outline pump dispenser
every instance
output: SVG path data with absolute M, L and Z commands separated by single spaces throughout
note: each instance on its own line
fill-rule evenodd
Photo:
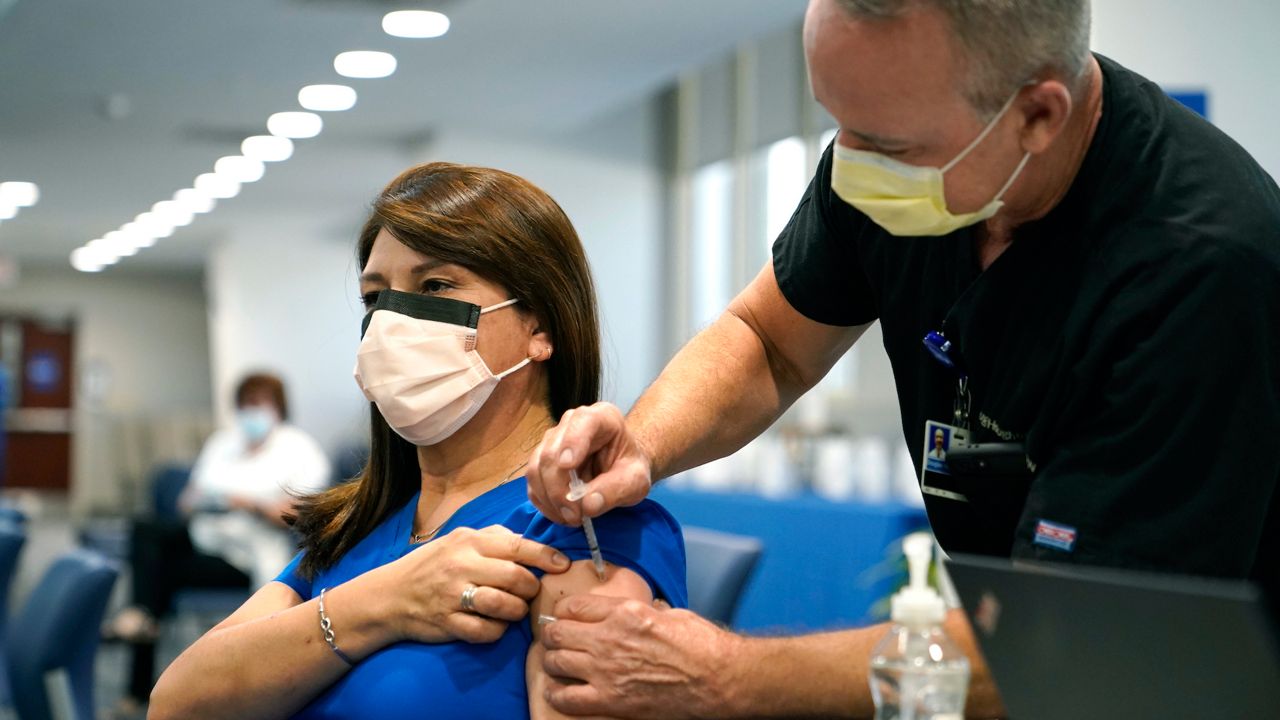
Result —
M 939 593 L 928 584 L 928 572 L 932 557 L 934 542 L 929 534 L 921 532 L 911 534 L 904 539 L 903 545 L 909 572 L 909 584 L 893 596 L 891 602 L 891 618 L 893 622 L 911 626 L 930 625 L 940 625 L 945 618 L 945 604 Z
M 907 536 L 903 542 L 909 573 L 909 584 L 893 596 L 891 602 L 892 628 L 875 648 L 871 661 L 870 679 L 877 720 L 962 720 L 969 677 L 969 660 L 945 634 L 942 625 L 946 615 L 946 606 L 938 592 L 928 584 L 928 572 L 935 542 L 930 534 L 922 532 Z

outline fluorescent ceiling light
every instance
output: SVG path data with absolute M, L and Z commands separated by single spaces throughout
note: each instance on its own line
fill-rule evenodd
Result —
M 307 110 L 330 112 L 348 110 L 356 104 L 357 98 L 356 90 L 344 85 L 329 84 L 307 85 L 299 91 L 298 98 L 299 104 Z
M 149 227 L 133 221 L 122 226 L 120 230 L 134 247 L 138 249 L 147 248 L 153 246 L 157 240 L 156 236 L 151 233 Z
M 388 53 L 376 51 L 347 51 L 336 56 L 333 63 L 335 71 L 346 77 L 357 78 L 379 78 L 389 76 L 396 70 L 397 64 L 395 57 Z
M 323 127 L 323 121 L 319 116 L 309 112 L 280 112 L 272 115 L 268 118 L 267 125 L 269 132 L 275 136 L 300 139 L 313 137 L 319 134 Z
M 126 257 L 131 256 L 137 253 L 138 247 L 135 243 L 135 238 L 130 234 L 121 230 L 117 230 L 106 233 L 101 239 L 101 243 L 100 247 L 106 252 L 118 257 Z
M 0 182 L 0 206 L 11 206 L 17 208 L 34 206 L 39 198 L 39 189 L 35 183 L 29 182 L 7 181 L 9 182 Z
M 71 265 L 78 271 L 89 273 L 98 272 L 102 270 L 108 263 L 104 262 L 102 258 L 91 249 L 87 247 L 83 247 L 73 250 L 70 256 Z
M 174 224 L 161 215 L 151 211 L 140 213 L 134 220 L 134 224 L 152 237 L 156 239 L 166 238 L 172 235 L 175 228 Z
M 173 197 L 173 201 L 192 213 L 199 214 L 210 212 L 216 206 L 216 201 L 211 197 L 193 188 L 188 188 L 177 191 Z
M 194 212 L 176 201 L 170 200 L 157 202 L 151 209 L 150 214 L 163 222 L 175 227 L 183 227 L 188 225 L 194 220 Z
M 205 173 L 195 178 L 194 189 L 208 197 L 219 199 L 228 199 L 236 196 L 240 189 L 240 183 L 230 178 L 214 173 Z
M 288 137 L 269 135 L 259 135 L 246 138 L 242 143 L 241 148 L 242 154 L 246 157 L 252 158 L 262 162 L 277 162 L 289 159 L 293 152 L 293 143 Z
M 2 198 L 0 198 L 0 221 L 8 220 L 16 217 L 18 210 L 16 206 L 9 204 Z
M 100 265 L 107 266 L 115 264 L 120 258 L 119 254 L 115 253 L 104 238 L 98 238 L 89 242 L 81 249 L 85 251 L 83 255 L 87 262 Z
M 411 38 L 433 38 L 442 36 L 448 31 L 450 24 L 448 17 L 441 12 L 418 10 L 392 11 L 382 18 L 382 28 L 387 34 L 398 37 Z
M 264 164 L 260 161 L 239 155 L 235 156 L 225 156 L 216 161 L 214 168 L 216 174 L 230 178 L 242 184 L 252 183 L 262 178 L 265 170 Z

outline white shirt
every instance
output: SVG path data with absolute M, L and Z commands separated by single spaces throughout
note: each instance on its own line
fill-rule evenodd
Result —
M 200 512 L 199 507 L 225 505 L 227 496 L 243 496 L 263 505 L 274 505 L 292 496 L 316 492 L 328 486 L 330 476 L 329 461 L 317 442 L 303 431 L 290 425 L 275 426 L 259 450 L 249 453 L 247 437 L 237 428 L 217 430 L 206 442 L 192 470 L 191 495 L 196 512 L 191 517 L 190 532 L 193 545 L 202 552 L 224 558 L 227 562 L 250 575 L 254 588 L 264 586 L 286 565 L 296 551 L 296 545 L 288 531 L 273 525 L 258 514 L 242 510 L 226 512 Z

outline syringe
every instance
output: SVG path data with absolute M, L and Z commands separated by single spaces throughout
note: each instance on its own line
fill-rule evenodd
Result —
M 592 522 L 591 518 L 587 517 L 584 512 L 583 519 L 583 529 L 588 543 L 593 565 L 600 580 L 604 582 L 606 578 L 604 563 Z M 570 477 L 570 490 L 567 497 L 570 501 L 578 501 L 587 494 L 587 488 L 578 475 L 576 469 L 569 469 Z

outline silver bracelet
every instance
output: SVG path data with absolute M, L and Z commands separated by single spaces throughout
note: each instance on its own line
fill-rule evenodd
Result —
M 356 663 L 337 646 L 331 621 L 325 610 L 324 599 L 324 594 L 328 588 L 322 588 L 319 595 L 318 610 L 323 637 L 330 648 L 337 656 L 349 666 L 354 666 Z

